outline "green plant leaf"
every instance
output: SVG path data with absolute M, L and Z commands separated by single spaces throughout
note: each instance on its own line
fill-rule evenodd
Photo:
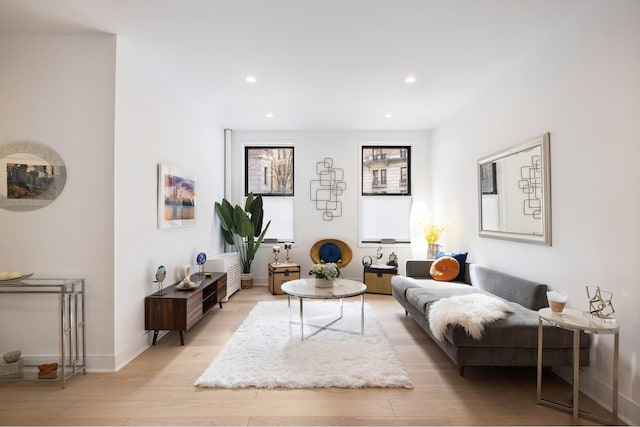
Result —
M 261 244 L 268 229 L 271 222 L 270 220 L 262 232 L 259 236 L 256 242 L 255 248 L 256 252 L 257 250 Z
M 250 218 L 254 226 L 254 236 L 257 237 L 261 234 L 262 230 L 263 220 L 263 203 L 262 196 L 257 196 L 253 201 L 249 207 L 249 211 L 252 216 Z
M 240 206 L 236 205 L 233 212 L 233 221 L 235 225 L 237 233 L 242 237 L 246 238 L 253 235 L 254 231 L 253 225 L 249 219 L 246 213 Z
M 254 200 L 254 195 L 251 191 L 247 196 L 247 199 L 246 199 L 244 208 L 245 212 L 249 212 L 251 211 L 250 208 Z
M 217 215 L 220 220 L 221 227 L 223 231 L 226 231 L 231 233 L 235 233 L 236 227 L 235 229 L 233 218 L 233 208 L 229 202 L 225 199 L 223 199 L 222 204 L 218 202 L 215 203 L 215 211 Z
M 229 231 L 225 230 L 222 230 L 224 239 L 225 239 L 225 242 L 230 245 L 235 245 L 236 243 L 233 236 L 235 235 Z

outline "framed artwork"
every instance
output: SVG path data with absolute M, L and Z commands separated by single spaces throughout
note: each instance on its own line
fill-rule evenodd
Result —
M 372 146 L 362 145 L 362 177 L 361 181 L 362 185 L 362 196 L 371 196 L 398 195 L 407 196 L 411 195 L 411 146 Z
M 481 184 L 482 194 L 497 194 L 496 168 L 496 162 L 489 162 L 489 163 L 480 164 Z
M 16 211 L 25 211 L 34 210 L 46 206 L 55 200 L 61 193 L 66 181 L 66 169 L 63 161 L 55 151 L 46 145 L 30 142 L 19 142 L 0 145 L 0 208 Z
M 196 215 L 195 211 L 196 203 L 196 179 L 195 175 L 187 171 L 163 164 L 158 164 L 158 229 L 195 225 Z
M 252 192 L 254 195 L 271 196 L 294 196 L 294 147 L 276 146 L 245 146 L 245 196 Z

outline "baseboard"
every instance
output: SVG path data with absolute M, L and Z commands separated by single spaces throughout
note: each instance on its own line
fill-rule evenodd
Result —
M 115 356 L 115 371 L 118 371 L 129 363 L 152 345 L 154 331 L 146 331 L 135 340 L 134 340 Z M 159 331 L 158 338 L 159 339 L 165 335 L 169 331 Z
M 114 372 L 114 357 L 111 355 L 86 355 L 86 372 Z M 35 366 L 50 363 L 59 363 L 60 359 L 60 354 L 53 354 L 49 355 L 23 355 L 24 365 Z
M 592 376 L 584 368 L 580 368 L 580 391 L 588 396 L 607 410 L 611 410 L 612 406 L 612 384 L 607 384 Z M 618 418 L 629 425 L 640 425 L 640 404 L 631 400 L 629 397 L 619 392 L 618 395 Z M 569 383 L 572 381 L 572 368 L 554 368 L 553 370 L 556 374 Z

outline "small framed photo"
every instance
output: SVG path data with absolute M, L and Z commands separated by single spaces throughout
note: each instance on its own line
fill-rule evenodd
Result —
M 254 195 L 271 196 L 294 196 L 294 147 L 276 146 L 247 146 L 245 149 L 245 196 L 252 192 Z
M 161 229 L 194 225 L 196 220 L 196 178 L 193 173 L 177 168 L 163 164 L 158 164 L 158 228 Z

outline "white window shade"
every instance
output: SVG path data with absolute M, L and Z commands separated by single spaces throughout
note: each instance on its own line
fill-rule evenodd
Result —
M 264 213 L 263 228 L 270 221 L 272 221 L 264 238 L 276 239 L 280 242 L 291 242 L 295 241 L 294 210 L 294 197 L 274 197 L 262 196 Z
M 361 242 L 379 242 L 383 239 L 394 239 L 398 242 L 410 242 L 410 216 L 412 201 L 411 196 L 367 196 L 360 198 L 360 238 Z

